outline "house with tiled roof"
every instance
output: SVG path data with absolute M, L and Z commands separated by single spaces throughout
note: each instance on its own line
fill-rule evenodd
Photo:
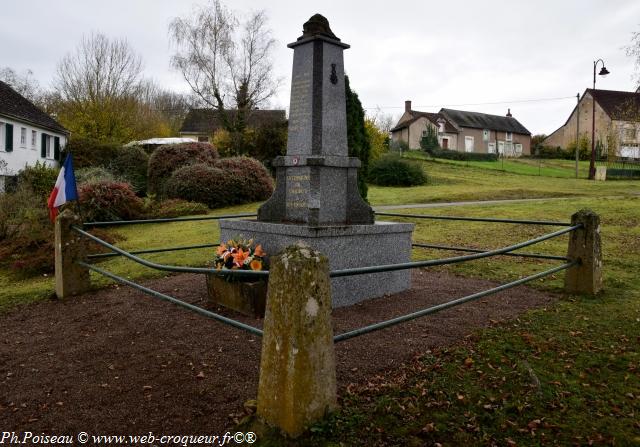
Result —
M 594 111 L 593 110 L 595 98 L 595 141 L 601 145 L 606 151 L 614 150 L 617 157 L 640 159 L 640 92 L 586 89 L 564 124 L 545 139 L 544 145 L 566 149 L 568 145 L 577 141 L 579 129 L 580 138 L 585 137 L 591 140 Z
M 438 113 L 423 112 L 412 110 L 410 101 L 405 101 L 405 111 L 396 125 L 391 131 L 393 141 L 402 141 L 408 144 L 409 149 L 420 149 L 420 142 L 423 136 L 427 136 L 427 126 L 433 127 L 437 132 L 440 148 L 466 152 L 487 153 L 497 153 L 509 156 L 517 156 L 530 154 L 531 133 L 516 119 L 512 116 L 510 111 L 504 116 L 442 108 Z
M 5 183 L 8 177 L 14 176 L 27 165 L 31 166 L 39 162 L 52 166 L 57 166 L 60 158 L 60 153 L 66 144 L 69 132 L 54 119 L 5 83 L 0 80 L 0 192 L 4 191 Z
M 180 136 L 184 138 L 192 138 L 201 142 L 210 142 L 216 131 L 224 128 L 223 121 L 218 111 L 213 109 L 190 109 L 183 123 L 179 132 Z M 286 120 L 286 115 L 284 110 L 265 110 L 258 109 L 250 111 L 246 117 L 246 127 L 253 128 L 266 127 L 283 124 Z M 228 118 L 232 123 L 235 120 L 236 110 L 227 110 Z

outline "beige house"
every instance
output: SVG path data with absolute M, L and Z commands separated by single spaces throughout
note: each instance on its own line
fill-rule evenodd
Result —
M 617 157 L 634 158 L 640 158 L 640 91 L 632 92 L 586 89 L 582 96 L 565 123 L 544 140 L 545 145 L 566 149 L 569 144 L 577 142 L 579 129 L 579 137 L 586 137 L 591 141 L 592 131 L 593 106 L 595 98 L 595 142 L 601 142 L 607 153 L 612 147 Z
M 531 133 L 511 115 L 510 109 L 506 116 L 501 116 L 443 108 L 437 113 L 420 112 L 411 109 L 411 101 L 405 101 L 405 112 L 392 130 L 392 141 L 402 141 L 408 144 L 409 149 L 420 149 L 420 141 L 427 133 L 427 126 L 432 126 L 437 132 L 440 148 L 466 152 L 505 154 L 505 156 L 517 156 L 530 154 Z

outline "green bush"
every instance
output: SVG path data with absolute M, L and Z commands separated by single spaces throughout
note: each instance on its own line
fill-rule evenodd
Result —
M 71 137 L 64 150 L 67 153 L 73 153 L 74 168 L 78 169 L 97 166 L 108 167 L 111 162 L 117 155 L 121 147 L 119 144 L 111 143 L 105 143 L 90 139 L 78 137 Z
M 47 200 L 53 189 L 60 169 L 50 167 L 43 162 L 42 163 L 38 161 L 35 165 L 26 167 L 18 173 L 17 178 L 18 187 L 22 186 L 30 188 L 35 194 L 40 201 Z
M 149 160 L 148 167 L 148 192 L 162 198 L 166 196 L 165 185 L 175 171 L 182 167 L 194 164 L 204 164 L 209 166 L 213 166 L 219 157 L 218 153 L 214 147 L 207 143 L 183 143 L 172 145 L 164 145 L 154 151 Z
M 75 171 L 76 182 L 79 188 L 83 184 L 89 183 L 93 183 L 101 181 L 109 181 L 113 182 L 118 180 L 113 173 L 105 168 L 101 167 L 88 167 L 86 168 L 82 168 Z
M 420 164 L 406 160 L 396 156 L 388 155 L 373 162 L 370 167 L 369 174 L 369 181 L 374 184 L 384 186 L 412 186 L 424 184 L 427 180 L 426 176 Z
M 204 203 L 211 208 L 217 208 L 231 204 L 231 197 L 232 181 L 229 175 L 221 169 L 212 167 L 204 163 L 182 166 L 172 174 L 166 185 L 166 192 L 169 197 L 194 202 Z
M 54 228 L 49 219 L 48 211 L 41 196 L 36 195 L 31 188 L 22 184 L 14 193 L 0 194 L 0 267 L 27 275 L 53 272 L 54 263 Z
M 154 203 L 148 211 L 147 213 L 147 217 L 152 218 L 173 218 L 182 216 L 208 214 L 209 209 L 205 204 L 196 202 L 191 202 L 179 199 L 170 199 L 158 203 Z
M 140 196 L 145 196 L 147 188 L 147 176 L 149 157 L 145 151 L 138 146 L 125 146 L 118 150 L 115 156 L 108 165 L 110 171 L 114 173 L 132 186 L 135 192 Z
M 498 154 L 492 153 L 461 152 L 447 149 L 432 149 L 427 151 L 432 157 L 445 159 L 465 161 L 496 161 L 498 158 Z
M 103 181 L 85 184 L 79 187 L 79 196 L 83 217 L 85 221 L 107 221 L 136 219 L 143 216 L 143 201 L 135 193 L 132 188 L 128 183 L 121 182 Z
M 239 204 L 265 200 L 269 198 L 273 192 L 274 187 L 274 183 L 268 171 L 262 163 L 255 159 L 247 157 L 233 157 L 216 160 L 215 167 L 221 169 L 230 177 L 231 189 L 228 193 L 230 204 Z

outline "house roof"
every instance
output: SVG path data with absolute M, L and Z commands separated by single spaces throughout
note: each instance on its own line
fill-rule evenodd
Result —
M 528 135 L 532 134 L 519 122 L 515 118 L 506 116 L 494 115 L 476 112 L 463 111 L 443 108 L 439 112 L 445 115 L 458 126 L 465 127 L 517 133 Z
M 211 134 L 223 126 L 218 111 L 213 109 L 190 109 L 184 121 L 180 130 L 181 133 L 198 133 Z M 247 125 L 250 127 L 261 127 L 266 125 L 270 125 L 286 121 L 286 115 L 284 110 L 252 110 L 247 118 Z M 228 110 L 227 113 L 231 114 L 231 119 L 235 118 L 236 110 Z
M 458 129 L 444 116 L 441 114 L 437 113 L 421 112 L 412 110 L 408 112 L 411 116 L 411 118 L 400 123 L 389 131 L 393 132 L 400 130 L 410 126 L 413 123 L 419 119 L 424 117 L 437 126 L 439 119 L 444 119 L 445 123 L 445 133 L 458 133 Z
M 27 99 L 22 96 L 6 83 L 0 81 L 0 115 L 15 119 L 19 121 L 25 121 L 35 125 L 65 134 L 69 133 L 65 128 L 49 115 L 40 109 Z
M 634 92 L 618 91 L 610 90 L 586 89 L 584 94 L 588 93 L 592 95 L 598 103 L 611 119 L 622 120 L 629 119 L 638 120 L 640 116 L 640 92 Z

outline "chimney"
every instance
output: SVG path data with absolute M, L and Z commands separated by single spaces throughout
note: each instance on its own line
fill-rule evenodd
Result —
M 508 110 L 508 113 L 505 115 L 508 117 L 512 117 L 512 115 L 510 111 L 510 107 Z
M 405 103 L 405 112 L 410 112 L 411 110 L 411 100 L 406 100 Z

